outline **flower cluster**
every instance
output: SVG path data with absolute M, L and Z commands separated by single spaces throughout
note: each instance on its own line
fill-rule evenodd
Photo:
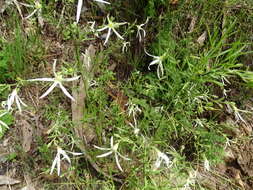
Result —
M 105 39 L 103 44 L 105 45 L 108 44 L 110 38 L 112 34 L 113 34 L 120 39 L 123 45 L 122 48 L 122 52 L 125 53 L 130 45 L 130 41 L 125 41 L 126 34 L 121 34 L 118 29 L 124 25 L 129 24 L 126 22 L 116 22 L 113 17 L 109 17 L 109 13 L 106 18 L 107 22 L 108 23 L 96 29 L 95 26 L 96 25 L 95 21 L 89 22 L 91 31 L 97 38 L 99 33 L 106 31 L 105 35 L 102 35 L 101 39 Z M 56 87 L 60 88 L 64 95 L 73 101 L 75 101 L 74 97 L 70 93 L 63 84 L 69 82 L 75 81 L 80 79 L 80 76 L 76 76 L 69 78 L 65 78 L 62 73 L 56 71 L 56 65 L 57 61 L 58 60 L 54 59 L 52 73 L 53 71 L 53 78 L 39 78 L 29 79 L 25 81 L 32 82 L 48 82 L 52 85 L 39 97 L 40 99 L 44 98 L 50 94 Z M 24 19 L 29 19 L 37 13 L 38 19 L 42 21 L 42 4 L 40 4 L 38 0 L 36 0 L 33 5 L 22 3 L 17 2 L 19 1 L 14 1 L 23 20 Z M 0 114 L 0 118 L 9 112 L 15 111 L 14 102 L 17 108 L 21 114 L 23 107 L 28 107 L 26 103 L 23 102 L 18 94 L 19 90 L 19 84 L 10 94 L 4 104 L 3 108 L 7 111 Z M 117 167 L 121 171 L 123 171 L 119 161 L 120 158 L 127 161 L 132 160 L 124 156 L 119 152 L 119 148 L 120 142 L 115 143 L 112 135 L 110 141 L 110 148 L 105 148 L 94 145 L 94 147 L 98 149 L 106 152 L 102 154 L 97 156 L 97 158 L 101 158 L 113 155 L 115 159 Z M 57 145 L 57 152 L 51 167 L 50 173 L 51 175 L 56 167 L 58 176 L 60 175 L 61 165 L 61 160 L 65 160 L 71 165 L 71 160 L 67 153 L 71 154 L 75 156 L 81 155 L 84 153 L 77 153 L 64 150 Z M 141 109 L 136 104 L 128 103 L 128 116 L 133 118 L 133 123 L 135 124 L 129 123 L 129 124 L 133 129 L 133 133 L 138 137 L 140 130 L 137 125 L 137 120 L 136 118 L 138 113 L 141 113 Z M 161 56 L 155 56 L 148 53 L 144 48 L 144 52 L 149 56 L 153 58 L 153 61 L 148 65 L 148 69 L 153 65 L 157 65 L 157 75 L 160 80 L 164 74 L 164 69 L 162 63 L 166 56 L 165 54 Z M 164 153 L 156 149 L 157 154 L 157 158 L 154 164 L 155 171 L 162 166 L 169 167 L 172 165 L 172 162 L 168 156 Z M 148 24 L 149 17 L 145 22 L 136 26 L 137 33 L 136 34 L 136 38 L 141 42 L 146 38 L 146 32 L 144 26 Z M 79 23 L 83 5 L 83 0 L 78 0 L 77 7 L 75 24 L 77 25 Z M 24 6 L 34 10 L 24 18 L 20 8 L 20 5 Z M 88 72 L 89 70 L 91 62 L 90 57 L 86 54 L 82 54 L 86 62 L 86 66 Z M 103 0 L 93 0 L 94 2 L 101 3 L 109 5 L 110 2 Z M 0 119 L 0 126 L 8 128 L 7 124 Z M 92 80 L 88 82 L 94 85 Z

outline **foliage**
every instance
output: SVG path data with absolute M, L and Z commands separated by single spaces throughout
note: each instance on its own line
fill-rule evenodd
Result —
M 221 2 L 217 0 L 207 1 L 178 1 L 156 0 L 112 1 L 109 7 L 90 1 L 84 7 L 91 11 L 81 13 L 81 23 L 74 23 L 75 0 L 56 1 L 43 1 L 42 14 L 45 26 L 38 26 L 37 19 L 25 20 L 36 30 L 26 33 L 20 25 L 11 26 L 9 36 L 2 36 L 0 43 L 0 100 L 6 99 L 12 88 L 19 87 L 21 92 L 31 87 L 36 87 L 35 93 L 39 93 L 36 84 L 21 79 L 43 77 L 43 81 L 52 82 L 48 76 L 58 73 L 53 82 L 62 81 L 62 76 L 58 71 L 62 70 L 62 74 L 79 76 L 84 83 L 85 99 L 81 121 L 81 129 L 89 129 L 93 132 L 83 151 L 84 155 L 67 161 L 57 182 L 57 188 L 52 181 L 46 179 L 42 182 L 47 189 L 64 188 L 91 189 L 118 189 L 119 184 L 113 182 L 113 176 L 124 180 L 119 189 L 175 189 L 186 186 L 188 182 L 197 189 L 202 189 L 191 178 L 193 173 L 207 161 L 212 166 L 222 161 L 224 154 L 224 146 L 229 138 L 228 127 L 221 123 L 221 118 L 228 114 L 238 122 L 245 122 L 243 116 L 250 113 L 240 106 L 241 94 L 253 86 L 252 67 L 244 62 L 252 53 L 252 39 L 245 33 L 249 31 L 246 21 L 253 23 L 250 18 L 245 18 L 245 13 L 237 13 L 227 7 L 236 3 L 232 1 Z M 67 151 L 80 152 L 80 142 L 84 140 L 77 133 L 77 125 L 72 122 L 72 102 L 62 95 L 60 90 L 55 90 L 43 101 L 38 101 L 31 112 L 39 115 L 44 127 L 42 135 L 36 138 L 36 149 L 31 154 L 36 157 L 33 162 L 28 164 L 33 169 L 40 165 L 36 172 L 48 174 L 55 150 Z M 114 159 L 110 155 L 115 153 L 113 147 L 119 152 L 132 159 L 131 161 L 119 160 L 124 172 L 120 174 Z M 111 136 L 117 143 L 108 150 L 112 152 L 103 158 L 96 158 L 102 151 L 94 149 L 94 145 L 101 147 L 109 147 Z M 0 119 L 10 126 L 14 123 L 15 111 Z M 86 48 L 91 44 L 96 45 L 96 55 L 91 59 L 86 53 Z M 146 35 L 140 40 L 135 36 L 141 23 Z M 107 25 L 108 33 L 103 33 L 106 15 L 115 20 Z M 127 52 L 122 52 L 122 43 L 130 41 L 131 46 Z M 159 160 L 157 152 L 163 153 L 163 161 L 156 169 L 154 163 Z M 56 70 L 50 70 L 52 59 L 59 59 Z M 230 89 L 242 91 L 240 95 L 231 97 Z M 9 161 L 18 160 L 20 156 L 13 154 Z M 128 22 L 119 28 L 112 25 L 117 23 Z M 172 161 L 170 167 L 163 163 L 166 159 Z M 116 33 L 110 36 L 109 30 L 116 30 Z M 101 45 L 107 38 L 111 37 L 107 44 Z M 37 94 L 28 94 L 37 100 Z M 75 88 L 78 88 L 79 81 L 75 81 Z M 4 130 L 1 138 L 8 133 Z M 32 4 L 33 0 L 23 1 Z M 25 16 L 27 10 L 22 8 Z M 89 25 L 92 19 L 94 25 Z M 85 136 L 86 130 L 81 135 Z M 97 171 L 97 166 L 102 171 Z

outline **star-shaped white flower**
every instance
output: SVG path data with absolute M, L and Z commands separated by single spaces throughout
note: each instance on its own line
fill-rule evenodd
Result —
M 103 31 L 107 29 L 108 29 L 108 31 L 105 42 L 104 41 L 104 46 L 108 41 L 112 31 L 117 35 L 117 37 L 121 39 L 122 40 L 124 40 L 124 38 L 117 32 L 115 28 L 118 28 L 119 26 L 127 24 L 127 22 L 118 23 L 114 22 L 111 20 L 110 19 L 108 14 L 107 16 L 107 20 L 108 24 L 104 27 L 100 29 L 96 30 L 99 32 Z
M 61 166 L 60 167 L 61 163 L 61 159 L 62 160 L 66 159 L 70 165 L 71 163 L 70 157 L 67 155 L 66 151 L 67 152 L 75 156 L 81 155 L 84 153 L 78 153 L 67 151 L 64 150 L 59 147 L 57 147 L 57 153 L 51 167 L 50 174 L 52 174 L 54 170 L 55 167 L 57 167 L 57 172 L 58 176 L 60 176 L 60 172 Z M 62 154 L 62 159 L 61 157 Z
M 137 114 L 142 112 L 142 111 L 137 104 L 135 104 L 131 102 L 130 102 L 126 104 L 128 107 L 128 116 L 132 116 L 134 120 L 134 124 L 136 127 L 137 123 L 136 116 Z
M 9 129 L 9 128 L 7 124 L 0 120 L 0 126 L 2 126 L 8 129 Z M 5 112 L 0 114 L 0 118 L 7 114 L 9 112 Z M 2 127 L 0 127 L 0 133 L 2 133 Z
M 62 82 L 70 82 L 76 80 L 77 80 L 81 77 L 79 76 L 78 76 L 71 78 L 63 78 L 62 75 L 56 73 L 56 59 L 54 59 L 53 67 L 53 71 L 55 78 L 42 78 L 30 79 L 27 81 L 38 81 L 53 82 L 52 86 L 39 98 L 41 99 L 45 97 L 57 86 L 59 86 L 65 95 L 71 99 L 72 101 L 76 101 L 75 100 L 66 89 L 62 84 Z
M 164 164 L 167 168 L 171 167 L 173 163 L 171 159 L 164 153 L 157 149 L 156 150 L 157 154 L 157 158 L 154 164 L 154 170 L 156 170 L 160 167 L 163 162 Z
M 148 68 L 150 71 L 150 66 L 157 64 L 158 65 L 157 68 L 157 75 L 160 80 L 163 75 L 164 75 L 164 71 L 162 62 L 164 59 L 166 55 L 164 54 L 161 56 L 155 56 L 148 53 L 147 53 L 145 49 L 144 48 L 145 53 L 149 56 L 153 58 L 153 61 L 149 64 Z
M 116 164 L 119 169 L 119 170 L 123 172 L 123 170 L 121 166 L 120 165 L 119 160 L 119 156 L 125 160 L 132 160 L 130 159 L 125 157 L 118 152 L 118 149 L 119 143 L 114 144 L 113 139 L 113 135 L 110 140 L 110 146 L 112 147 L 108 148 L 105 148 L 99 147 L 95 145 L 93 146 L 96 148 L 100 150 L 103 150 L 110 151 L 103 154 L 96 156 L 96 157 L 100 158 L 108 156 L 112 154 L 114 154 L 115 160 L 116 160 Z
M 17 92 L 17 90 L 16 87 L 8 97 L 7 102 L 6 100 L 7 111 L 11 111 L 12 110 L 12 106 L 14 102 L 15 102 L 17 106 L 19 111 L 22 112 L 21 105 L 25 107 L 27 107 L 27 106 L 21 99 L 18 95 Z
M 134 129 L 134 132 L 135 136 L 139 136 L 138 135 L 140 131 L 141 130 L 137 127 L 137 123 L 134 125 L 131 123 L 128 124 Z
M 76 24 L 79 22 L 82 8 L 83 4 L 83 0 L 78 0 L 77 8 L 76 19 Z M 107 4 L 111 4 L 109 2 L 102 0 L 92 0 L 94 1 Z
M 147 18 L 145 22 L 145 23 L 138 25 L 136 25 L 137 29 L 137 37 L 139 38 L 139 42 L 140 42 L 143 40 L 141 39 L 146 37 L 146 32 L 143 28 L 143 26 L 147 24 L 149 20 L 149 18 Z

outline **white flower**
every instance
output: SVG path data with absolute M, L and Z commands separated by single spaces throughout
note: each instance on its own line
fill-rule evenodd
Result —
M 55 78 L 42 78 L 30 79 L 27 81 L 40 81 L 53 82 L 52 86 L 39 98 L 42 98 L 46 97 L 56 86 L 59 86 L 65 95 L 68 97 L 73 101 L 75 101 L 75 100 L 66 89 L 62 84 L 62 82 L 68 82 L 76 80 L 78 80 L 80 76 L 78 76 L 71 78 L 63 78 L 62 75 L 57 74 L 56 71 L 56 59 L 54 59 L 53 67 L 53 71 Z
M 108 156 L 112 154 L 114 154 L 114 155 L 116 162 L 117 166 L 121 172 L 122 171 L 123 171 L 119 163 L 119 159 L 118 156 L 119 156 L 125 160 L 132 160 L 130 159 L 125 157 L 118 152 L 118 149 L 119 143 L 118 143 L 114 145 L 113 139 L 113 135 L 110 140 L 110 146 L 112 147 L 108 148 L 105 148 L 99 147 L 95 145 L 93 146 L 96 148 L 100 150 L 105 150 L 110 151 L 103 154 L 97 156 L 95 156 L 99 158 Z
M 8 129 L 9 129 L 9 128 L 7 124 L 0 120 L 0 126 L 2 126 Z M 5 112 L 0 114 L 0 118 L 7 114 L 9 112 Z M 2 133 L 2 127 L 0 127 L 0 133 Z
M 98 86 L 97 81 L 93 80 L 90 80 L 88 81 L 89 87 L 97 86 L 97 84 Z
M 71 161 L 69 157 L 66 152 L 67 152 L 75 156 L 81 155 L 84 153 L 78 153 L 67 151 L 65 151 L 59 147 L 57 147 L 57 153 L 51 167 L 50 174 L 52 174 L 54 170 L 55 167 L 57 167 L 57 173 L 59 177 L 60 175 L 60 170 L 61 160 L 62 160 L 66 159 L 70 165 L 71 163 Z M 64 157 L 62 158 L 61 159 L 61 154 Z
M 149 18 L 147 18 L 145 22 L 145 23 L 138 25 L 136 25 L 137 29 L 137 37 L 139 38 L 139 42 L 143 41 L 142 40 L 142 38 L 145 38 L 146 34 L 146 32 L 143 28 L 143 26 L 147 24 L 149 20 Z
M 173 163 L 171 159 L 164 153 L 157 149 L 156 150 L 157 154 L 157 158 L 154 164 L 154 170 L 158 170 L 157 169 L 162 166 L 161 165 L 163 162 L 164 164 L 167 168 L 171 167 Z
M 122 51 L 123 53 L 127 51 L 128 50 L 128 46 L 130 46 L 130 42 L 123 42 Z
M 235 117 L 236 121 L 235 121 L 236 123 L 240 121 L 241 121 L 246 124 L 248 123 L 243 119 L 243 118 L 240 113 L 241 112 L 248 113 L 252 113 L 245 110 L 242 110 L 237 108 L 234 102 L 230 102 L 230 103 L 225 104 L 227 105 L 227 110 L 229 113 L 233 113 Z
M 123 40 L 125 39 L 114 29 L 116 28 L 120 27 L 119 26 L 127 24 L 127 22 L 117 23 L 110 20 L 109 15 L 107 15 L 107 20 L 108 24 L 104 27 L 100 29 L 96 30 L 99 32 L 103 31 L 107 29 L 108 29 L 108 31 L 105 42 L 104 41 L 104 46 L 108 41 L 112 31 L 117 35 L 117 37 Z
M 165 56 L 165 54 L 161 56 L 155 56 L 148 53 L 147 53 L 145 49 L 144 48 L 145 53 L 149 56 L 151 56 L 154 60 L 149 64 L 148 68 L 150 71 L 150 66 L 157 64 L 158 65 L 157 68 L 157 75 L 160 80 L 163 75 L 164 75 L 164 71 L 162 61 L 164 60 Z
M 12 104 L 15 102 L 17 106 L 19 111 L 22 112 L 21 105 L 25 107 L 27 107 L 27 106 L 20 98 L 17 93 L 17 89 L 14 89 L 10 95 L 8 97 L 7 102 L 7 106 L 6 104 L 7 108 L 7 111 L 10 111 L 12 108 Z
M 133 123 L 129 123 L 129 124 L 134 130 L 134 132 L 135 136 L 139 136 L 138 135 L 140 131 L 140 130 L 137 126 L 132 124 Z
M 134 120 L 134 124 L 136 127 L 137 123 L 136 118 L 137 113 L 141 113 L 142 112 L 138 105 L 136 104 L 132 104 L 134 103 L 130 102 L 126 104 L 128 107 L 128 116 L 131 116 L 131 114 Z
M 76 19 L 76 24 L 79 22 L 82 8 L 83 4 L 83 0 L 78 0 L 77 8 Z M 111 4 L 109 2 L 102 0 L 92 0 L 94 1 L 107 4 Z

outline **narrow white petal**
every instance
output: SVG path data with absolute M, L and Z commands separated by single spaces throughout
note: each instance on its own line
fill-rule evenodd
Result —
M 148 16 L 144 24 L 142 25 L 146 25 L 148 23 L 149 19 L 149 18 Z
M 23 15 L 20 7 L 18 2 L 16 1 L 18 0 L 13 0 L 13 2 L 16 6 L 21 17 L 23 20 Z
M 54 82 L 52 86 L 39 98 L 41 99 L 45 97 L 56 87 L 58 83 L 56 82 Z
M 10 111 L 11 110 L 11 106 L 12 104 L 9 98 L 7 100 L 6 106 L 7 104 L 7 111 Z
M 105 148 L 99 147 L 95 145 L 94 146 L 94 147 L 100 150 L 112 150 L 109 148 Z
M 156 162 L 154 164 L 154 168 L 157 169 L 161 166 L 162 161 L 160 157 L 158 158 L 157 158 Z
M 10 111 L 11 109 L 11 107 L 14 102 L 14 98 L 15 98 L 12 92 L 11 96 L 10 94 L 7 100 L 7 110 Z
M 141 34 L 139 30 L 138 29 L 136 37 L 140 38 L 139 39 L 139 42 L 143 41 L 142 40 Z
M 161 78 L 164 74 L 163 66 L 161 62 L 159 62 L 157 69 L 157 74 L 159 79 L 161 79 Z
M 61 155 L 57 154 L 57 162 L 56 160 L 57 166 L 57 173 L 59 177 L 60 175 L 60 168 L 61 170 L 60 163 L 61 161 L 60 156 Z
M 161 153 L 160 156 L 165 162 L 166 164 L 170 163 L 170 159 L 165 153 Z
M 11 94 L 12 103 L 13 101 L 14 103 L 14 100 L 17 95 L 17 91 L 18 90 L 14 89 Z
M 62 81 L 70 82 L 71 81 L 77 80 L 81 77 L 79 76 L 75 76 L 77 77 L 63 79 Z
M 35 81 L 39 81 L 52 82 L 56 80 L 53 78 L 37 78 L 35 79 L 29 79 L 26 81 L 31 81 L 31 82 Z
M 104 45 L 107 43 L 111 34 L 111 28 L 109 28 L 108 31 L 105 42 L 104 41 Z
M 27 105 L 23 102 L 19 96 L 17 96 L 18 99 L 21 104 L 25 107 L 27 107 Z
M 161 74 L 160 76 L 159 68 L 157 68 L 157 75 L 158 79 L 161 79 Z
M 5 113 L 1 113 L 0 116 L 1 117 L 7 114 L 9 112 L 3 112 Z
M 75 101 L 75 100 L 66 89 L 60 82 L 59 85 L 64 94 L 68 97 L 73 101 Z
M 115 23 L 119 26 L 124 25 L 128 23 L 126 22 L 123 22 L 119 23 Z
M 71 165 L 71 161 L 70 158 L 64 150 L 63 151 L 62 149 L 61 154 L 63 157 L 63 159 L 66 159 Z
M 94 1 L 107 4 L 111 4 L 109 2 L 102 0 L 94 0 Z
M 50 174 L 52 174 L 57 162 L 57 158 L 56 156 L 53 162 L 51 167 Z
M 147 53 L 145 49 L 144 48 L 145 53 L 150 56 L 154 58 L 153 59 L 161 61 L 160 60 L 160 56 L 155 56 Z
M 113 135 L 110 139 L 110 141 L 111 149 L 114 145 L 113 140 Z
M 139 28 L 141 29 L 139 30 L 143 32 L 143 36 L 145 39 L 146 33 L 146 32 L 143 28 Z
M 99 32 L 100 32 L 107 29 L 108 28 L 110 27 L 106 26 L 102 28 L 97 30 Z
M 57 76 L 56 71 L 56 67 L 57 59 L 54 59 L 53 66 L 53 72 L 54 76 Z
M 1 125 L 9 129 L 8 125 L 2 121 L 0 119 L 0 125 Z
M 112 27 L 113 32 L 121 39 L 124 40 L 124 38 L 113 28 Z
M 15 100 L 15 101 L 17 105 L 19 112 L 22 112 L 21 106 L 19 101 L 16 95 Z
M 137 38 L 140 34 L 140 30 L 138 28 L 137 30 L 136 36 Z
M 110 18 L 108 13 L 107 15 L 107 19 L 108 23 L 111 23 Z
M 76 23 L 78 23 L 80 18 L 81 11 L 83 3 L 83 0 L 78 0 L 77 10 L 76 17 Z
M 79 153 L 77 152 L 65 151 L 75 156 L 83 155 L 85 153 Z
M 25 19 L 29 19 L 31 17 L 36 13 L 38 9 L 35 9 L 31 14 L 26 17 L 25 18 Z
M 20 4 L 26 7 L 34 8 L 34 5 L 30 5 L 26 3 L 18 2 Z M 17 0 L 15 0 L 15 1 L 16 1 Z
M 155 56 L 148 53 L 144 47 L 144 52 L 149 56 L 154 58 Z
M 119 169 L 119 170 L 123 172 L 123 170 L 120 165 L 117 153 L 115 153 L 115 156 L 116 164 Z
M 116 153 L 120 155 L 119 156 L 125 160 L 130 161 L 128 160 L 132 160 L 131 159 L 124 156 L 118 152 Z
M 154 59 L 156 60 L 154 60 L 149 64 L 148 68 L 150 71 L 150 66 L 157 64 L 160 60 Z
M 154 65 L 161 62 L 159 59 L 154 59 L 149 65 L 149 66 Z
M 100 158 L 108 156 L 114 152 L 112 151 L 110 151 L 108 152 L 97 156 L 95 157 Z
M 206 158 L 204 162 L 204 167 L 206 171 L 210 171 L 210 164 L 208 160 Z

